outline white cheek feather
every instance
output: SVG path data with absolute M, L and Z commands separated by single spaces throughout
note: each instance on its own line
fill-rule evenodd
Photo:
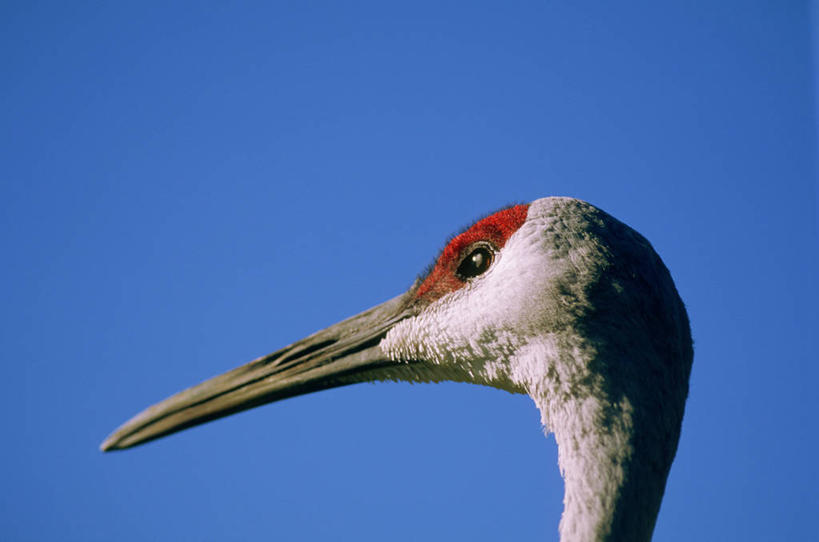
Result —
M 536 201 L 530 208 L 526 222 L 508 240 L 490 269 L 458 290 L 444 296 L 433 303 L 417 316 L 403 321 L 390 331 L 380 346 L 394 360 L 421 360 L 445 367 L 457 366 L 477 382 L 516 392 L 531 392 L 533 386 L 542 382 L 549 365 L 546 359 L 531 360 L 529 355 L 521 356 L 525 346 L 536 338 L 542 339 L 550 313 L 561 308 L 553 307 L 550 291 L 554 277 L 564 274 L 569 263 L 553 254 L 543 235 L 553 217 L 540 216 Z

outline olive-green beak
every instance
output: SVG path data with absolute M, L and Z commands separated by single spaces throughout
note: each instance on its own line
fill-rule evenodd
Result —
M 416 312 L 408 301 L 411 291 L 318 332 L 287 347 L 178 393 L 146 409 L 115 430 L 100 446 L 103 451 L 125 449 L 197 425 L 271 402 L 316 391 L 374 379 L 379 371 L 388 368 L 393 371 L 408 364 L 389 360 L 378 344 L 396 323 Z

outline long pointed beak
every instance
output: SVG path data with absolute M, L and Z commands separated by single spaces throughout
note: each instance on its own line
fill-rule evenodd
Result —
M 397 322 L 414 314 L 414 308 L 407 302 L 411 291 L 316 333 L 285 348 L 203 382 L 198 385 L 178 393 L 148 408 L 115 430 L 100 446 L 103 451 L 125 449 L 197 425 L 271 402 L 316 391 L 373 379 L 380 369 L 391 368 L 406 364 L 392 361 L 384 354 L 379 346 L 380 341 Z

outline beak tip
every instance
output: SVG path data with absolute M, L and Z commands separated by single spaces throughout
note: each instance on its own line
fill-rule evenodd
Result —
M 131 446 L 127 442 L 127 438 L 124 438 L 120 431 L 118 430 L 106 437 L 104 441 L 100 444 L 99 449 L 102 452 L 108 452 L 126 449 Z
M 116 443 L 110 435 L 100 444 L 99 448 L 101 452 L 107 452 L 112 451 L 117 449 Z

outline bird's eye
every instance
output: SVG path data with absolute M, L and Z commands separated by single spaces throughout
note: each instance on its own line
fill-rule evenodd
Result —
M 490 267 L 493 259 L 493 252 L 488 246 L 478 246 L 469 251 L 466 257 L 461 262 L 456 271 L 456 275 L 463 280 L 469 279 L 482 274 Z

